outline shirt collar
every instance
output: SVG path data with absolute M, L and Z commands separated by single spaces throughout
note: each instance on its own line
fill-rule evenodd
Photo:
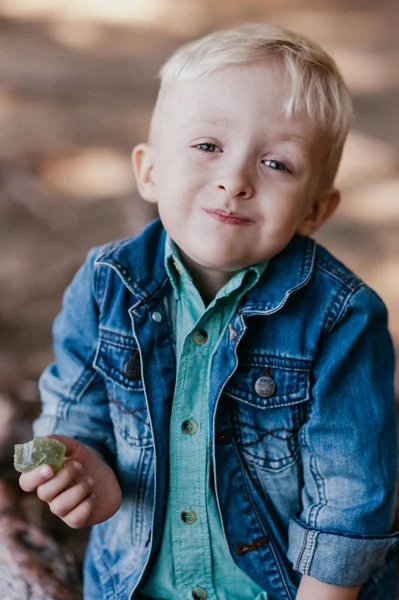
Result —
M 178 247 L 169 235 L 166 233 L 165 244 L 165 268 L 173 288 L 176 299 L 180 298 L 180 288 L 179 279 L 183 278 L 187 284 L 194 285 L 191 275 L 181 260 L 181 255 Z M 223 297 L 227 297 L 235 291 L 243 286 L 249 291 L 259 280 L 263 274 L 267 266 L 267 260 L 236 272 L 222 288 L 217 293 L 211 304 Z
M 165 241 L 166 233 L 159 218 L 146 227 L 142 233 L 133 238 L 128 238 L 108 244 L 100 249 L 95 264 L 110 267 L 118 274 L 121 280 L 133 295 L 132 301 L 134 307 L 163 298 L 172 290 L 170 280 L 165 270 Z M 270 260 L 264 275 L 246 297 L 244 310 L 248 314 L 268 314 L 278 311 L 293 293 L 308 283 L 314 271 L 317 245 L 312 238 L 295 235 L 286 247 L 276 256 Z

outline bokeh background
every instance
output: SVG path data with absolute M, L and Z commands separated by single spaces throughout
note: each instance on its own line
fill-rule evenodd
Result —
M 137 233 L 156 215 L 153 208 L 138 197 L 130 166 L 130 151 L 135 144 L 146 139 L 151 112 L 157 90 L 156 73 L 170 53 L 183 42 L 216 29 L 259 20 L 271 21 L 314 37 L 336 60 L 354 97 L 355 122 L 347 143 L 337 182 L 343 193 L 343 203 L 334 218 L 315 236 L 378 292 L 388 306 L 394 343 L 399 348 L 399 4 L 397 0 L 118 0 L 0 0 L 0 448 L 3 477 L 13 479 L 8 467 L 14 442 L 31 438 L 30 423 L 39 410 L 37 379 L 44 366 L 52 360 L 51 324 L 60 307 L 62 293 L 91 246 Z M 48 521 L 62 543 L 69 544 L 69 533 L 31 500 L 19 499 L 36 522 Z M 81 557 L 86 533 L 80 533 L 82 544 L 73 546 Z

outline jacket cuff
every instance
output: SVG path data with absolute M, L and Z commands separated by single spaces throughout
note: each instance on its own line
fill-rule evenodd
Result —
M 298 519 L 292 518 L 289 525 L 289 539 L 288 558 L 292 562 L 294 570 L 313 577 L 325 583 L 340 586 L 358 586 L 368 581 L 372 573 L 377 569 L 384 567 L 389 559 L 399 550 L 399 532 L 385 535 L 373 535 L 349 534 L 334 532 L 327 532 L 311 528 Z

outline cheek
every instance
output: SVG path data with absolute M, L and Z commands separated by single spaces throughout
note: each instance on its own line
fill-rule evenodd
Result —
M 284 247 L 295 233 L 301 220 L 301 211 L 300 204 L 291 203 L 289 202 L 285 203 L 280 199 L 268 213 L 264 215 L 264 222 L 263 235 L 265 243 L 280 246 Z
M 271 206 L 267 216 L 268 219 L 275 223 L 276 227 L 283 226 L 292 222 L 294 222 L 298 219 L 302 209 L 300 199 L 295 197 L 288 198 L 283 196 L 275 199 Z
M 163 166 L 159 173 L 159 184 L 161 194 L 163 190 L 170 190 L 170 193 L 182 195 L 191 190 L 195 190 L 199 187 L 201 179 L 199 170 L 186 162 L 179 160 L 173 160 Z

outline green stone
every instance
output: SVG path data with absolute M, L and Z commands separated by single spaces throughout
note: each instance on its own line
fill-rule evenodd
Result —
M 14 448 L 14 467 L 19 473 L 27 472 L 39 466 L 49 464 L 56 472 L 61 468 L 64 458 L 66 450 L 66 446 L 62 443 L 52 438 L 40 437 L 35 437 L 34 439 L 24 444 L 16 444 Z

